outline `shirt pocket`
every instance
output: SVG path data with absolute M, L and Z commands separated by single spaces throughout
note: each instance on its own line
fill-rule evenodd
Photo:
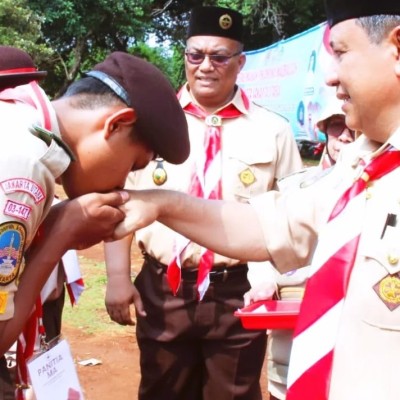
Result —
M 375 329 L 396 332 L 400 332 L 400 227 L 395 227 L 387 226 L 384 234 L 381 239 L 382 231 L 374 240 L 364 241 L 358 256 L 363 257 L 365 261 L 365 267 L 363 271 L 363 277 L 358 278 L 361 280 L 360 285 L 366 285 L 368 291 L 365 295 L 368 300 L 369 306 L 364 308 L 361 313 L 363 322 L 373 330 Z
M 263 193 L 276 187 L 275 176 L 275 162 L 272 154 L 257 154 L 253 154 L 237 156 L 232 156 L 228 158 L 228 162 L 224 166 L 224 172 L 223 176 L 224 182 L 224 198 L 229 199 L 233 199 L 242 202 L 247 202 L 250 198 Z

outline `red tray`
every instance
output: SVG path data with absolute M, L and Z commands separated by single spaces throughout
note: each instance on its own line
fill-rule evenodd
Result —
M 247 329 L 294 329 L 296 324 L 301 302 L 301 300 L 267 300 L 263 301 L 259 301 L 238 310 L 233 314 L 241 320 L 243 327 Z

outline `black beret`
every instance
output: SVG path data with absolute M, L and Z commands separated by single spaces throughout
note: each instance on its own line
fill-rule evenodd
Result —
M 190 16 L 187 34 L 187 38 L 194 36 L 216 36 L 229 38 L 241 42 L 243 41 L 243 18 L 240 13 L 234 10 L 222 7 L 206 6 L 200 6 L 192 9 Z
M 9 46 L 0 46 L 0 90 L 21 85 L 26 84 L 33 80 L 38 80 L 43 78 L 47 75 L 47 71 L 38 71 L 30 55 L 21 49 Z
M 92 70 L 84 75 L 97 78 L 110 88 L 130 107 L 134 108 L 138 117 L 135 126 L 141 139 L 145 141 L 159 157 L 173 164 L 180 164 L 186 160 L 190 150 L 187 121 L 174 89 L 162 72 L 152 64 L 142 59 L 124 52 L 113 52 L 104 61 L 94 66 Z
M 345 20 L 350 19 L 370 16 L 375 15 L 400 15 L 400 0 L 354 0 L 350 1 L 346 0 L 325 0 L 325 5 L 328 23 L 330 27 Z

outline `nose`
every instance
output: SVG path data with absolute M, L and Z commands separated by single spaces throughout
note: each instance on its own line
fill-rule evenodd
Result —
M 341 142 L 348 143 L 352 142 L 354 140 L 353 137 L 353 132 L 347 127 L 345 127 L 341 134 L 338 138 Z
M 325 76 L 325 81 L 327 85 L 333 87 L 337 87 L 339 84 L 338 76 L 336 70 L 335 62 L 332 60 L 331 60 L 328 67 L 327 68 Z
M 209 56 L 209 55 L 206 54 L 203 61 L 202 62 L 199 66 L 199 68 L 204 69 L 214 69 L 214 65 L 213 65 Z

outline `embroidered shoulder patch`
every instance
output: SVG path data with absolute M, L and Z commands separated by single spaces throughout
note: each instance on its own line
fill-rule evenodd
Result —
M 33 181 L 25 178 L 11 178 L 13 179 L 8 179 L 0 182 L 0 185 L 4 192 L 7 194 L 15 192 L 23 192 L 29 194 L 34 200 L 35 204 L 39 203 L 45 199 L 45 195 L 44 191 L 40 185 Z
M 4 286 L 9 284 L 18 277 L 22 259 L 26 236 L 26 232 L 25 228 L 21 223 L 15 222 L 7 222 L 0 225 L 0 286 Z

